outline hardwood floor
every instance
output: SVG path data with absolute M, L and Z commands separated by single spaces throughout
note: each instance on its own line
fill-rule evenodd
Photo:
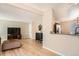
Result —
M 59 56 L 57 54 L 50 51 L 42 47 L 42 43 L 41 45 L 40 43 L 35 41 L 36 40 L 28 39 L 24 39 L 20 40 L 22 44 L 22 47 L 15 49 L 9 50 L 2 52 L 2 56 Z

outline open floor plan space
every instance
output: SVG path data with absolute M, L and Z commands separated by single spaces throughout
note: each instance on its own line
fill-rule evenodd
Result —
M 59 56 L 57 54 L 50 51 L 42 47 L 42 44 L 39 44 L 41 43 L 31 39 L 23 39 L 21 40 L 20 40 L 22 44 L 22 47 L 15 49 L 13 49 L 5 51 L 2 52 L 2 56 Z
M 1 3 L 0 6 L 0 52 L 1 56 L 79 56 L 79 45 L 78 47 L 79 43 L 79 3 L 76 4 L 72 3 Z

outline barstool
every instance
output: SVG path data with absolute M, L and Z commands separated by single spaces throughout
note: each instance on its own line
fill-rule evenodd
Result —
M 75 30 L 75 35 L 78 34 L 79 34 L 79 27 L 76 27 Z

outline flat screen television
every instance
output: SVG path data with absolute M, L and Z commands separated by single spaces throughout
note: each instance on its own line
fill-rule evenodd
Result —
M 10 27 L 8 29 L 8 34 L 12 34 L 17 35 L 15 34 L 20 34 L 21 29 L 20 28 Z

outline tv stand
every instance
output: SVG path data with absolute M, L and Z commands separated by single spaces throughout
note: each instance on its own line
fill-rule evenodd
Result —
M 16 34 L 18 35 L 14 34 L 16 35 L 10 34 L 8 34 L 8 39 L 21 39 L 21 34 Z
M 21 39 L 21 28 L 15 27 L 8 27 L 8 34 L 7 32 L 8 36 L 8 39 Z

